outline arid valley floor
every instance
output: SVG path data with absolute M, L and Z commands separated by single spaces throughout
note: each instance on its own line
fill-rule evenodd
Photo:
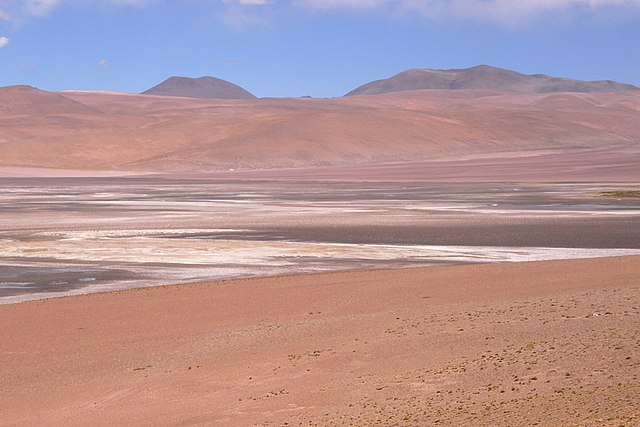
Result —
M 638 426 L 640 299 L 640 256 L 604 259 L 438 267 L 296 276 L 151 288 L 5 305 L 0 310 L 2 351 L 2 423 L 6 425 L 60 424 L 69 425 L 392 425 L 509 426 L 516 424 L 552 426 Z
M 76 425 L 174 424 L 179 425 L 503 425 L 632 426 L 640 423 L 640 206 L 632 183 L 472 183 L 252 180 L 141 178 L 3 178 L 0 211 L 1 302 L 0 325 L 1 425 L 65 424 Z M 34 301 L 30 299 L 180 282 L 202 282 L 188 285 L 151 287 Z M 273 277 L 218 281 L 224 279 L 268 275 Z

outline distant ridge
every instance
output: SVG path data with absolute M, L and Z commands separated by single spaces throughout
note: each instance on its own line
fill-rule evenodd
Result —
M 169 96 L 206 99 L 255 99 L 256 97 L 252 94 L 239 86 L 224 80 L 212 77 L 191 78 L 174 76 L 157 85 L 141 93 L 146 95 Z
M 96 110 L 76 101 L 59 94 L 48 92 L 26 85 L 18 85 L 14 86 L 0 87 L 0 116 L 23 115 L 38 115 L 40 116 L 62 114 L 93 114 L 97 112 Z
M 639 90 L 615 93 L 525 93 L 494 90 L 463 90 L 405 91 L 373 96 L 309 99 L 291 98 L 230 101 L 83 91 L 52 93 L 26 86 L 0 87 L 0 177 L 3 167 L 100 171 L 172 173 L 195 172 L 338 167 L 345 172 L 351 166 L 379 164 L 406 164 L 413 171 L 423 170 L 415 162 L 509 157 L 525 155 L 540 156 L 550 153 L 564 153 L 554 166 L 569 171 L 581 164 L 595 175 L 584 174 L 580 177 L 598 176 L 600 166 L 606 165 L 608 177 L 637 182 L 640 161 Z
M 484 65 L 463 69 L 439 70 L 427 69 L 413 69 L 405 71 L 390 78 L 370 82 L 359 87 L 350 92 L 345 96 L 364 95 L 373 95 L 394 92 L 429 89 L 446 90 L 495 90 L 512 92 L 533 93 L 578 92 L 586 93 L 595 92 L 612 92 L 616 93 L 640 89 L 632 85 L 607 80 L 603 81 L 584 81 L 553 77 L 541 74 L 527 75 L 512 71 Z

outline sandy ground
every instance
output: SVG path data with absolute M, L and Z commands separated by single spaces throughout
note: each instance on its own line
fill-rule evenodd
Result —
M 496 154 L 469 156 L 459 156 L 455 158 L 419 161 L 364 163 L 333 166 L 266 169 L 229 170 L 202 172 L 163 173 L 124 171 L 110 171 L 21 167 L 0 167 L 0 178 L 40 178 L 151 177 L 157 179 L 182 179 L 187 178 L 203 180 L 257 180 L 261 181 L 280 180 L 286 181 L 363 182 L 436 182 L 485 183 L 510 181 L 523 182 L 587 182 L 602 181 L 636 183 L 640 177 L 637 166 L 640 161 L 640 150 L 631 144 L 626 146 L 618 146 L 589 149 L 521 151 L 504 152 Z
M 235 179 L 325 181 L 351 181 L 440 182 L 504 182 L 508 181 L 525 182 L 585 182 L 602 181 L 637 182 L 639 177 L 638 166 L 640 159 L 640 153 L 631 145 L 624 147 L 617 146 L 592 149 L 580 149 L 533 152 L 510 152 L 481 156 L 460 156 L 454 159 L 441 159 L 428 161 L 364 164 L 334 166 L 263 170 L 239 170 L 216 172 L 194 173 L 193 177 Z
M 640 257 L 507 264 L 471 265 L 281 277 L 141 289 L 0 306 L 0 425 L 123 425 L 130 424 L 217 425 L 405 425 L 508 426 L 513 425 L 620 426 L 640 425 Z

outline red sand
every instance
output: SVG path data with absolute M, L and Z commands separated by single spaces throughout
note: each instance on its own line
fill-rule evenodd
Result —
M 631 426 L 640 423 L 640 257 L 514 264 L 477 265 L 295 276 L 153 288 L 0 306 L 0 425 L 30 425 L 217 424 L 228 425 L 433 425 L 491 426 L 530 425 Z

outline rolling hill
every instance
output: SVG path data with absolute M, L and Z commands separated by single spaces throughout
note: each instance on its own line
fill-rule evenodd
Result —
M 475 159 L 499 159 L 474 163 L 476 168 L 492 167 L 493 175 L 526 169 L 544 179 L 546 170 L 564 171 L 563 175 L 587 180 L 596 176 L 640 179 L 637 165 L 640 160 L 640 91 L 600 92 L 527 92 L 510 89 L 521 86 L 521 76 L 509 74 L 511 83 L 504 89 L 429 89 L 396 91 L 373 96 L 354 96 L 326 99 L 290 98 L 276 99 L 202 99 L 103 92 L 76 91 L 52 93 L 24 86 L 0 88 L 0 168 L 43 168 L 56 170 L 161 173 L 199 173 L 278 170 L 302 168 L 331 168 L 335 176 L 345 175 L 356 169 L 385 178 L 391 169 L 374 165 L 391 165 L 421 174 L 446 166 L 454 178 L 458 173 L 450 165 Z

